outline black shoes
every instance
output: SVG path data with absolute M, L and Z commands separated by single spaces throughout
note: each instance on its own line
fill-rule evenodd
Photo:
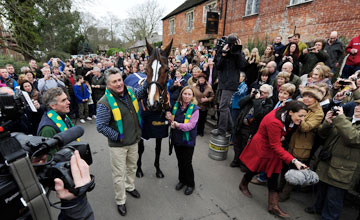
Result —
M 187 195 L 191 195 L 193 193 L 194 189 L 194 187 L 190 187 L 188 185 L 185 189 L 184 194 Z
M 303 210 L 307 213 L 310 214 L 321 214 L 321 212 L 317 211 L 316 211 L 314 207 L 307 207 Z
M 140 198 L 141 196 L 139 192 L 135 189 L 132 191 L 127 191 L 127 193 L 129 193 L 132 197 L 136 198 Z
M 240 167 L 240 165 L 241 165 L 239 161 L 237 161 L 233 160 L 230 165 L 230 167 Z
M 126 205 L 124 204 L 120 205 L 118 205 L 117 208 L 118 208 L 118 212 L 119 212 L 121 216 L 125 216 L 127 214 Z
M 176 185 L 175 189 L 178 191 L 182 189 L 182 188 L 186 185 L 180 182 Z

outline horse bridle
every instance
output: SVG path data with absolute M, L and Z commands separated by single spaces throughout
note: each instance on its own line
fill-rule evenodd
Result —
M 165 102 L 164 95 L 166 88 L 162 88 L 164 87 L 159 83 L 156 81 L 152 81 L 148 84 L 148 88 L 150 88 L 152 84 L 155 84 L 156 86 L 159 90 L 159 104 L 160 104 L 162 108 L 164 106 L 162 105 L 166 104 L 170 101 L 169 100 L 165 104 Z M 161 56 L 160 52 L 159 54 L 159 50 L 157 47 L 155 50 L 155 55 L 156 59 L 159 55 Z M 156 65 L 156 69 L 158 69 L 158 66 L 159 62 L 157 62 Z M 168 73 L 168 71 L 164 73 L 167 75 Z M 164 108 L 161 109 L 164 111 Z M 167 82 L 167 79 L 166 80 Z M 148 105 L 149 107 L 149 104 Z

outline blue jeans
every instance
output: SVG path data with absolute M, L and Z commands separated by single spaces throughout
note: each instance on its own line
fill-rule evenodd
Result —
M 342 189 L 330 185 L 320 181 L 318 186 L 317 193 L 317 200 L 315 204 L 314 205 L 314 210 L 317 212 L 321 213 L 321 220 L 338 220 L 342 211 L 344 198 L 347 191 L 347 190 Z
M 342 72 L 341 77 L 342 78 L 347 78 L 353 74 L 357 71 L 360 70 L 360 66 L 355 66 L 345 65 Z

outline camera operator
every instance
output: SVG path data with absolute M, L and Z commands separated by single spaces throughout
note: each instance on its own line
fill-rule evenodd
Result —
M 344 198 L 347 191 L 351 189 L 354 189 L 360 178 L 360 100 L 356 100 L 356 106 L 352 118 L 346 118 L 341 107 L 333 109 L 327 113 L 324 121 L 318 130 L 318 134 L 325 139 L 323 147 L 319 154 L 319 161 L 316 172 L 319 175 L 320 181 L 317 194 L 317 200 L 313 206 L 305 209 L 305 211 L 312 214 L 316 213 L 322 215 L 321 219 L 339 219 L 342 210 Z
M 43 102 L 47 110 L 43 116 L 41 120 L 37 131 L 37 135 L 47 137 L 52 137 L 56 134 L 66 130 L 69 128 L 74 127 L 70 119 L 66 114 L 70 112 L 70 102 L 67 96 L 61 88 L 52 88 L 47 91 L 43 96 Z
M 237 89 L 239 82 L 240 74 L 240 70 L 244 68 L 245 64 L 245 58 L 242 49 L 241 40 L 234 35 L 230 35 L 227 39 L 227 42 L 222 49 L 216 56 L 216 66 L 219 72 L 218 75 L 218 87 L 221 93 L 219 108 L 220 115 L 219 120 L 218 129 L 213 130 L 212 133 L 214 135 L 219 135 L 225 137 L 227 131 L 231 132 L 232 126 L 232 122 L 229 105 L 231 98 L 233 94 Z

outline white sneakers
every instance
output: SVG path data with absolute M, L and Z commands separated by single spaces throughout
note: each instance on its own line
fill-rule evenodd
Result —
M 92 118 L 95 119 L 96 119 L 96 115 L 93 115 Z
M 92 118 L 90 117 L 85 118 L 89 121 L 92 121 Z
M 84 119 L 80 119 L 80 122 L 84 124 L 85 122 L 85 120 Z

